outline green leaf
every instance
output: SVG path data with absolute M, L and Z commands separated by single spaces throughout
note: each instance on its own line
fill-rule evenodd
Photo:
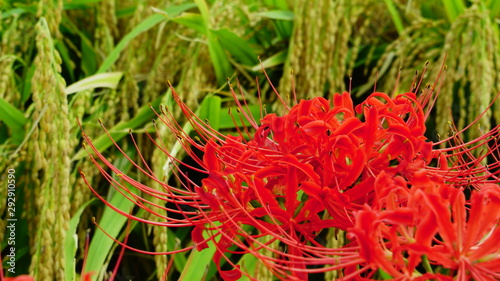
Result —
M 441 1 L 445 9 L 448 18 L 450 23 L 453 23 L 458 17 L 459 16 L 464 13 L 465 7 L 463 0 L 443 0 Z
M 36 14 L 37 8 L 37 4 L 33 4 L 29 5 L 18 5 L 21 7 L 16 8 L 6 11 L 2 11 L 0 14 L 0 19 L 5 19 L 12 16 L 19 16 L 25 13 L 29 13 Z
M 102 0 L 73 0 L 68 3 L 64 3 L 63 9 L 66 10 L 72 10 L 88 8 L 91 4 L 102 2 Z M 65 1 L 63 2 L 67 2 L 69 1 Z
M 126 17 L 130 17 L 133 16 L 133 15 L 137 9 L 137 6 L 133 6 L 124 8 L 117 7 L 116 16 L 118 19 Z
M 76 233 L 77 227 L 79 223 L 81 214 L 88 205 L 97 200 L 95 198 L 86 202 L 79 208 L 71 219 L 70 218 L 69 226 L 65 240 L 65 281 L 75 281 L 75 257 L 76 251 L 78 247 L 78 240 L 77 242 L 78 237 Z
M 214 254 L 216 250 L 216 247 L 212 241 L 207 242 L 208 247 L 200 251 L 193 249 L 187 261 L 183 271 L 178 281 L 204 280 L 208 279 L 206 275 L 210 266 Z M 207 231 L 203 231 L 205 239 L 208 235 Z M 220 239 L 220 234 L 219 237 L 214 239 L 217 241 L 221 240 Z M 213 223 L 218 227 L 221 223 Z
M 493 19 L 494 19 L 500 15 L 500 1 L 496 0 L 490 0 L 488 5 L 488 9 L 490 12 L 490 18 Z
M 258 63 L 257 55 L 250 46 L 247 42 L 225 27 L 224 29 L 215 30 L 211 30 L 212 33 L 216 35 L 219 39 L 222 45 L 234 58 L 235 60 L 240 62 L 246 65 L 250 66 Z
M 194 1 L 198 8 L 203 19 L 205 28 L 207 28 L 207 30 L 210 26 L 209 16 L 209 12 L 208 7 L 205 0 L 194 0 Z
M 63 63 L 66 68 L 71 80 L 72 82 L 74 79 L 74 64 L 72 60 L 68 50 L 65 44 L 64 44 L 60 41 L 55 41 L 55 46 L 61 57 Z
M 388 10 L 391 16 L 396 29 L 400 35 L 402 34 L 404 30 L 404 26 L 402 20 L 398 11 L 393 1 L 391 0 L 384 0 Z
M 111 52 L 102 64 L 97 71 L 97 73 L 102 73 L 108 70 L 116 61 L 119 57 L 120 54 L 130 42 L 132 40 L 139 35 L 144 32 L 152 28 L 158 24 L 169 19 L 162 14 L 156 14 L 147 18 L 132 29 L 133 30 L 123 37 L 123 38 Z M 182 12 L 196 6 L 192 4 L 181 4 L 183 5 L 173 6 L 166 9 L 165 8 L 165 12 L 172 17 L 176 16 Z
M 105 269 L 105 261 L 116 241 L 107 236 L 110 236 L 116 239 L 120 233 L 121 230 L 127 221 L 127 217 L 106 206 L 102 216 L 98 223 L 100 227 L 104 229 L 108 235 L 100 230 L 96 230 L 89 247 L 86 264 L 85 268 L 81 271 L 84 273 L 94 272 L 99 273 Z M 113 189 L 108 200 L 111 205 L 124 212 L 129 213 L 135 204 L 135 203 L 129 200 L 119 192 Z M 128 171 L 132 165 L 128 160 L 121 161 L 119 159 L 115 162 L 115 166 L 122 171 Z M 138 191 L 127 183 L 127 186 L 131 192 L 135 193 Z M 92 280 L 96 281 L 100 274 L 92 275 Z M 133 150 L 129 155 L 131 155 Z
M 186 12 L 174 18 L 172 18 L 172 21 L 176 22 L 189 28 L 191 28 L 204 35 L 206 35 L 206 31 L 207 31 L 204 24 L 203 17 L 199 14 L 192 13 L 188 13 Z
M 265 0 L 262 2 L 264 2 L 266 6 L 275 7 L 281 10 L 285 10 L 289 8 L 289 2 L 286 0 Z
M 207 36 L 207 42 L 209 50 L 209 54 L 219 85 L 223 85 L 228 77 L 232 75 L 233 71 L 232 67 L 220 43 L 215 35 L 211 32 L 209 32 L 210 28 L 210 22 L 208 6 L 204 0 L 194 0 L 199 9 L 206 29 L 205 33 Z
M 31 64 L 29 68 L 26 72 L 26 75 L 23 82 L 21 97 L 21 102 L 24 103 L 30 98 L 32 94 L 31 89 L 32 82 L 32 78 L 34 74 L 36 67 L 34 63 L 32 64 Z
M 7 102 L 2 98 L 0 98 L 0 112 L 3 112 L 0 115 L 0 121 L 3 121 L 11 130 L 13 140 L 17 143 L 21 143 L 24 139 L 25 133 L 24 127 L 28 121 L 28 120 L 21 111 L 16 108 Z
M 254 271 L 258 268 L 257 265 L 259 262 L 258 258 L 253 254 L 249 253 L 243 255 L 243 257 L 239 260 L 238 265 L 240 265 L 242 270 L 246 271 L 245 272 L 250 274 L 250 276 L 258 276 L 255 274 L 259 273 Z M 251 279 L 243 274 L 239 281 L 250 281 Z
M 233 115 L 236 114 L 237 110 L 237 106 L 229 108 L 225 108 L 221 110 L 219 125 L 220 130 L 221 129 L 229 129 L 237 127 L 235 126 L 241 127 L 246 126 L 250 126 L 249 122 L 246 118 L 242 118 L 244 123 L 245 124 L 241 124 L 241 119 L 235 115 L 235 119 L 236 123 L 235 125 L 231 117 L 229 116 L 228 111 L 232 111 Z M 255 120 L 260 120 L 260 106 L 258 105 L 249 105 L 248 108 L 251 114 Z
M 121 78 L 122 78 L 123 74 L 122 72 L 111 72 L 109 73 L 102 73 L 91 76 L 83 79 L 73 84 L 66 87 L 65 92 L 66 94 L 70 94 L 90 89 L 99 88 L 107 88 L 116 89 Z
M 129 33 L 123 37 L 123 38 L 111 52 L 102 64 L 97 71 L 97 73 L 102 73 L 108 70 L 116 61 L 119 57 L 119 55 L 124 48 L 128 45 L 130 41 L 142 33 L 150 29 L 155 26 L 161 22 L 165 21 L 167 19 L 162 15 L 156 14 L 149 17 L 143 21 L 138 25 Z
M 182 239 L 178 238 L 176 234 L 176 233 L 173 232 L 171 228 L 167 228 L 167 249 L 172 250 L 176 249 L 176 250 L 180 248 L 182 243 Z M 184 253 L 178 253 L 173 256 L 174 260 L 174 265 L 176 269 L 180 272 L 184 269 L 187 262 L 187 259 Z M 188 229 L 190 228 L 186 228 L 184 229 Z
M 203 120 L 207 119 L 210 123 L 210 127 L 215 130 L 219 130 L 221 106 L 221 98 L 214 95 L 210 95 L 205 98 L 201 104 L 199 108 L 199 115 L 198 113 L 199 118 Z
M 379 268 L 378 273 L 382 279 L 382 280 L 386 280 L 393 279 L 393 277 L 384 271 L 385 270 L 380 269 Z
M 260 63 L 256 65 L 251 68 L 252 71 L 258 71 L 263 69 L 261 68 L 264 67 L 266 69 L 277 66 L 282 64 L 286 61 L 288 54 L 288 49 L 281 51 L 268 58 L 263 61 L 262 62 L 262 66 L 261 65 Z
M 87 76 L 91 75 L 95 73 L 97 69 L 97 56 L 93 46 L 93 42 L 89 41 L 88 35 L 83 32 L 73 23 L 71 19 L 66 16 L 64 16 L 62 20 L 62 27 L 68 30 L 68 33 L 72 33 L 80 38 L 80 42 L 81 56 L 83 58 L 80 63 L 83 73 L 83 75 Z
M 256 16 L 260 16 L 266 18 L 280 20 L 293 21 L 294 19 L 294 14 L 292 11 L 280 10 L 270 10 L 272 11 L 268 11 L 257 13 L 255 13 Z
M 227 58 L 225 53 L 221 45 L 219 41 L 218 43 L 217 38 L 209 33 L 208 40 L 209 53 L 211 60 L 217 79 L 219 85 L 226 83 L 226 78 L 232 76 L 233 72 L 232 66 Z

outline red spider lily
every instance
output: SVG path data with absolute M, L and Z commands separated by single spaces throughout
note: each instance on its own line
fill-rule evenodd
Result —
M 178 136 L 179 143 L 201 168 L 189 166 L 174 157 L 160 144 L 151 139 L 169 158 L 178 178 L 183 179 L 181 188 L 167 185 L 153 173 L 138 150 L 144 168 L 127 157 L 139 171 L 157 182 L 161 189 L 150 188 L 124 174 L 99 153 L 85 133 L 85 141 L 97 157 L 90 156 L 107 180 L 122 194 L 141 208 L 163 219 L 159 222 L 150 221 L 124 212 L 112 206 L 92 189 L 101 200 L 116 211 L 134 220 L 167 227 L 195 226 L 192 235 L 194 245 L 164 254 L 172 254 L 193 249 L 203 250 L 211 239 L 217 248 L 214 260 L 224 280 L 236 280 L 243 274 L 256 280 L 227 257 L 226 253 L 252 253 L 275 275 L 283 279 L 306 280 L 309 273 L 341 269 L 345 279 L 374 277 L 378 268 L 398 279 L 446 279 L 442 273 L 419 273 L 416 266 L 428 264 L 427 259 L 438 266 L 457 272 L 458 276 L 484 276 L 495 271 L 494 251 L 475 250 L 483 244 L 486 231 L 493 231 L 491 238 L 498 234 L 494 226 L 498 224 L 499 217 L 490 217 L 488 226 L 478 229 L 478 214 L 500 205 L 496 201 L 487 208 L 480 208 L 481 195 L 497 186 L 500 161 L 495 158 L 494 165 L 482 166 L 481 161 L 498 149 L 498 126 L 481 138 L 464 144 L 459 137 L 461 132 L 436 144 L 427 140 L 425 122 L 433 103 L 433 86 L 418 98 L 412 92 L 393 97 L 376 92 L 355 107 L 349 93 L 335 94 L 331 101 L 320 97 L 298 102 L 284 115 L 268 114 L 257 123 L 231 90 L 239 107 L 240 118 L 248 119 L 255 133 L 251 134 L 246 128 L 238 137 L 222 135 L 196 116 L 179 98 L 172 86 L 173 97 L 198 134 L 200 142 L 188 136 L 166 108 L 156 115 Z M 329 227 L 346 230 L 353 241 L 340 249 L 329 249 L 316 241 L 318 234 Z M 470 184 L 478 189 L 472 195 L 469 221 L 458 221 L 455 217 L 465 218 L 465 199 L 461 188 Z M 457 250 L 457 237 L 449 235 L 449 227 L 460 223 L 467 231 L 458 232 L 468 237 Z M 155 204 L 131 191 L 126 183 L 146 194 L 163 200 L 168 206 Z M 179 166 L 184 166 L 206 176 L 198 186 Z M 490 143 L 490 151 L 477 159 L 472 155 L 471 150 Z M 115 180 L 106 169 L 98 165 L 96 158 L 100 159 L 110 170 L 120 176 L 121 181 Z M 233 270 L 221 271 L 221 259 L 233 266 Z M 447 141 L 454 147 L 440 149 L 436 146 Z M 453 220 L 443 211 L 453 209 Z M 195 149 L 204 152 L 202 159 L 195 154 Z M 153 211 L 152 206 L 164 210 L 163 214 Z M 489 191 L 488 200 L 493 200 L 494 191 Z M 210 233 L 207 239 L 202 234 L 204 230 Z M 287 252 L 276 248 L 277 243 Z M 239 250 L 230 250 L 234 245 Z
M 367 206 L 356 214 L 356 225 L 349 230 L 349 235 L 359 243 L 361 256 L 366 260 L 366 265 L 374 269 L 380 268 L 397 280 L 426 280 L 430 279 L 449 280 L 443 273 L 456 278 L 456 280 L 498 280 L 500 276 L 500 231 L 499 227 L 500 215 L 500 188 L 494 184 L 485 184 L 482 189 L 472 191 L 470 203 L 466 202 L 465 195 L 461 188 L 456 188 L 437 178 L 429 178 L 425 173 L 419 172 L 410 190 L 406 182 L 400 178 L 393 179 L 383 172 L 377 180 L 377 195 L 380 203 L 377 209 Z M 427 271 L 422 275 L 416 269 L 419 265 Z M 433 270 L 431 265 L 440 265 Z

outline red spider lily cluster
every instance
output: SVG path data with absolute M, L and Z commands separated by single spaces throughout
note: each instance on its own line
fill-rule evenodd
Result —
M 197 138 L 190 138 L 165 107 L 156 116 L 172 130 L 187 153 L 201 168 L 189 166 L 177 159 L 151 138 L 169 157 L 176 177 L 181 179 L 182 187 L 170 186 L 155 175 L 145 162 L 134 165 L 162 188 L 149 187 L 124 174 L 97 151 L 90 139 L 84 134 L 85 141 L 97 157 L 90 157 L 114 187 L 141 208 L 161 218 L 162 222 L 151 221 L 120 211 L 95 192 L 107 205 L 131 219 L 167 227 L 195 226 L 192 232 L 193 246 L 163 254 L 171 254 L 192 249 L 203 250 L 209 241 L 213 241 L 217 249 L 214 260 L 224 280 L 237 280 L 243 274 L 254 280 L 259 280 L 225 254 L 232 253 L 252 253 L 270 271 L 283 280 L 308 280 L 308 274 L 336 270 L 344 280 L 372 280 L 390 277 L 394 280 L 500 280 L 500 195 L 498 125 L 480 138 L 464 143 L 456 129 L 451 137 L 437 142 L 427 140 L 425 122 L 437 97 L 436 84 L 428 86 L 418 98 L 413 92 L 392 97 L 377 91 L 355 107 L 349 93 L 335 94 L 331 100 L 319 97 L 298 102 L 291 107 L 282 102 L 287 112 L 282 116 L 267 113 L 258 123 L 250 113 L 245 103 L 240 103 L 231 89 L 239 108 L 240 118 L 248 120 L 252 128 L 251 132 L 246 128 L 236 136 L 221 134 L 202 121 L 182 102 L 172 87 L 172 92 L 177 103 L 197 133 Z M 345 231 L 348 241 L 344 247 L 329 248 L 317 238 L 324 230 Z M 205 175 L 200 185 L 196 184 L 180 166 Z M 138 194 L 153 196 L 164 201 L 166 205 L 159 205 Z M 479 146 L 488 148 L 479 157 L 473 153 Z M 114 180 L 109 171 L 120 175 L 120 181 Z M 233 270 L 221 270 L 222 263 L 231 266 Z M 202 157 L 197 156 L 196 150 L 204 152 Z M 131 192 L 130 185 L 141 192 Z M 106 166 L 100 167 L 97 158 Z M 482 165 L 487 159 L 490 165 Z

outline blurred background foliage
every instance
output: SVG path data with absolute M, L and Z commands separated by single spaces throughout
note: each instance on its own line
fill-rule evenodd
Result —
M 111 235 L 122 241 L 126 235 L 127 220 L 95 200 L 79 174 L 82 170 L 93 187 L 124 211 L 129 212 L 133 204 L 111 190 L 81 146 L 81 131 L 78 120 L 99 149 L 124 171 L 154 186 L 145 175 L 141 176 L 114 146 L 99 125 L 99 118 L 130 158 L 141 161 L 128 135 L 129 129 L 133 131 L 141 152 L 156 174 L 168 178 L 170 173 L 165 155 L 149 141 L 143 132 L 158 132 L 158 136 L 181 160 L 183 156 L 175 145 L 176 140 L 161 123 L 155 127 L 151 121 L 155 116 L 149 106 L 170 105 L 181 124 L 186 121 L 176 111 L 167 86 L 168 79 L 186 103 L 215 128 L 230 133 L 235 126 L 226 112 L 234 105 L 225 79 L 239 85 L 255 115 L 260 114 L 256 88 L 260 88 L 268 112 L 277 110 L 276 96 L 263 74 L 259 58 L 276 88 L 286 99 L 292 97 L 292 78 L 298 99 L 330 95 L 349 89 L 352 76 L 352 93 L 359 99 L 376 90 L 391 93 L 410 91 L 415 74 L 429 64 L 423 78 L 424 83 L 433 83 L 443 63 L 447 65 L 436 108 L 429 120 L 429 139 L 435 140 L 450 133 L 449 120 L 462 128 L 488 107 L 500 90 L 499 0 L 446 0 L 436 1 L 414 0 L 231 0 L 168 0 L 42 0 L 38 1 L 2 1 L 0 19 L 0 201 L 5 203 L 7 194 L 7 169 L 16 169 L 17 262 L 16 273 L 29 273 L 37 280 L 77 280 L 82 273 L 94 271 L 93 280 L 106 280 L 116 264 L 120 267 L 115 280 L 159 280 L 166 271 L 167 280 L 217 280 L 217 274 L 209 251 L 181 253 L 173 257 L 140 255 L 127 250 L 121 262 L 117 261 L 121 248 L 91 224 L 92 216 Z M 190 244 L 189 229 L 170 229 L 131 223 L 128 244 L 151 251 L 170 251 Z M 484 132 L 500 121 L 500 103 L 496 103 L 469 133 L 469 138 Z M 235 258 L 261 280 L 272 280 L 251 255 Z M 0 238 L 3 258 L 6 254 L 6 204 L 0 204 Z M 86 266 L 82 269 L 87 235 L 90 239 Z M 319 280 L 335 278 L 335 272 L 318 276 Z

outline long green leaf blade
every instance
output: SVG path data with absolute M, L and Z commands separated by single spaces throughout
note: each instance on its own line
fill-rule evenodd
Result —
M 391 16 L 396 29 L 400 35 L 403 33 L 404 29 L 404 27 L 400 14 L 397 9 L 393 1 L 391 0 L 385 0 L 385 3 L 389 12 Z
M 82 273 L 96 272 L 97 273 L 102 272 L 105 268 L 105 261 L 109 254 L 111 249 L 116 242 L 107 235 L 116 239 L 120 233 L 127 220 L 127 217 L 120 214 L 111 208 L 107 206 L 104 209 L 103 215 L 98 223 L 108 235 L 101 231 L 102 230 L 97 230 L 94 235 L 90 244 L 86 263 L 85 267 L 82 271 Z M 120 193 L 119 191 L 113 190 L 111 197 L 108 201 L 111 205 L 124 212 L 129 213 L 135 204 Z M 122 158 L 122 161 L 116 161 L 115 166 L 122 171 L 126 171 L 129 170 L 132 164 L 126 159 Z M 96 274 L 91 276 L 93 281 L 102 280 L 102 274 Z M 131 192 L 136 193 L 136 189 L 135 189 L 129 185 L 127 185 Z
M 65 281 L 75 281 L 75 256 L 78 245 L 76 231 L 78 225 L 80 221 L 80 217 L 85 208 L 91 203 L 96 201 L 96 199 L 91 199 L 83 204 L 77 211 L 74 215 L 70 220 L 68 229 L 65 241 Z
M 97 71 L 97 73 L 102 73 L 106 71 L 115 63 L 123 49 L 128 45 L 130 41 L 142 33 L 150 29 L 160 23 L 169 19 L 161 14 L 156 14 L 147 18 L 135 27 L 133 28 L 131 32 L 126 35 L 111 52 L 102 64 Z M 192 4 L 182 4 L 182 5 L 170 7 L 164 11 L 173 18 L 182 12 L 196 6 Z
M 99 88 L 107 88 L 116 89 L 121 78 L 122 78 L 123 74 L 122 72 L 111 72 L 109 73 L 100 73 L 83 79 L 66 87 L 65 92 L 66 94 L 70 94 L 90 89 Z
M 233 71 L 230 63 L 216 35 L 212 32 L 210 32 L 210 25 L 209 12 L 208 7 L 205 0 L 195 0 L 196 5 L 197 5 L 201 15 L 202 15 L 206 31 L 208 48 L 209 50 L 209 55 L 211 59 L 217 79 L 218 83 L 221 85 L 225 83 L 227 77 L 231 76 Z
M 257 13 L 254 15 L 272 19 L 282 20 L 289 21 L 293 21 L 294 19 L 294 14 L 292 11 L 280 10 L 270 10 L 272 11 L 268 11 Z
M 16 108 L 7 102 L 2 98 L 0 98 L 0 121 L 3 121 L 11 130 L 12 134 L 12 138 L 19 144 L 23 139 L 25 134 L 24 127 L 28 121 L 28 120 L 21 111 Z

